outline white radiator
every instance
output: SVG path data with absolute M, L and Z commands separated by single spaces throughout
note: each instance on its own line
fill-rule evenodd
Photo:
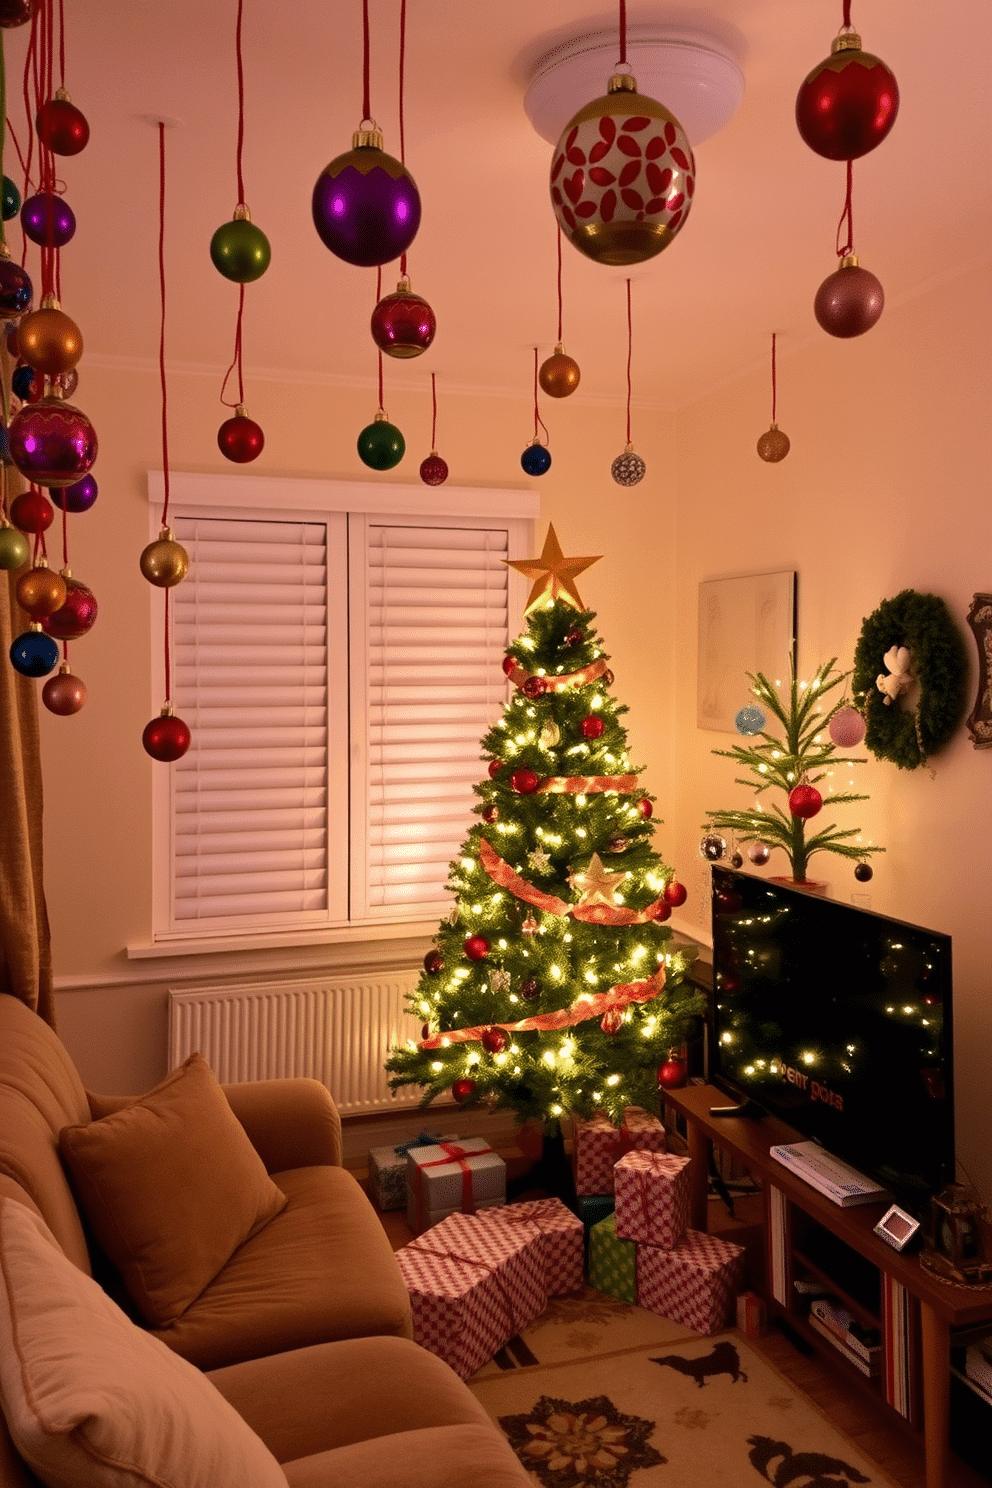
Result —
M 342 1115 L 391 1110 L 416 1105 L 422 1093 L 417 1086 L 404 1087 L 394 1095 L 389 1089 L 384 1064 L 392 1047 L 420 1034 L 420 1023 L 404 1010 L 405 995 L 416 984 L 419 972 L 398 972 L 379 979 L 349 980 L 312 979 L 298 982 L 169 991 L 169 1068 L 174 1068 L 195 1051 L 199 1051 L 222 1083 L 300 1076 L 314 1077 L 328 1087 Z

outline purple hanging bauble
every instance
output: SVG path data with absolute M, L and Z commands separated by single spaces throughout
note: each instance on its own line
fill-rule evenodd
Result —
M 323 169 L 313 189 L 312 210 L 316 231 L 330 251 L 348 263 L 360 266 L 376 266 L 396 260 L 410 247 L 420 225 L 421 203 L 417 186 L 403 164 L 382 151 L 382 135 L 374 126 L 355 131 L 352 150 L 335 158 Z
M 28 309 L 33 295 L 33 288 L 30 278 L 23 268 L 11 259 L 5 248 L 0 245 L 0 314 L 7 316 L 18 316 Z
M 76 228 L 76 221 L 73 211 L 61 196 L 50 192 L 39 192 L 24 200 L 20 211 L 21 223 L 25 233 L 29 239 L 40 246 L 63 247 L 73 238 Z
M 97 437 L 91 422 L 81 410 L 57 397 L 50 396 L 22 407 L 11 421 L 8 434 L 11 458 L 17 469 L 30 481 L 50 487 L 68 487 L 79 481 L 92 468 L 97 452 Z
M 86 474 L 81 480 L 63 488 L 49 488 L 49 494 L 54 504 L 60 509 L 70 513 L 78 513 L 86 511 L 95 503 L 98 493 L 98 485 L 92 474 Z

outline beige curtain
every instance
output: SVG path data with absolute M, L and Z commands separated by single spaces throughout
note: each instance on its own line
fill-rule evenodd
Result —
M 18 572 L 0 571 L 0 991 L 20 998 L 54 1026 L 54 1016 L 50 934 L 44 893 L 42 838 L 43 799 L 39 740 L 38 683 L 16 672 L 9 659 L 10 642 L 27 628 L 27 619 L 17 603 L 15 589 Z

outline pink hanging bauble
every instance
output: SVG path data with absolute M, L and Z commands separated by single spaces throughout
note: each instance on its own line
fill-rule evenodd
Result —
M 839 747 L 844 748 L 856 747 L 864 740 L 866 729 L 865 719 L 855 707 L 846 707 L 839 710 L 830 721 L 828 731 L 832 742 Z
M 47 396 L 32 404 L 24 405 L 11 420 L 8 435 L 11 459 L 16 467 L 27 479 L 40 485 L 62 487 L 76 483 L 90 470 L 96 458 L 98 446 L 96 433 L 89 419 L 80 409 L 56 396 Z
M 868 153 L 884 140 L 895 122 L 899 105 L 899 89 L 894 75 L 879 58 L 861 50 L 861 37 L 851 31 L 838 35 L 832 44 L 831 55 L 810 72 L 799 89 L 795 109 L 797 126 L 804 141 L 817 154 L 832 160 L 853 160 Z
M 97 618 L 98 608 L 96 598 L 90 589 L 66 572 L 64 576 L 66 593 L 62 606 L 51 613 L 41 618 L 42 629 L 48 634 L 59 640 L 76 640 L 91 630 Z
M 63 662 L 57 674 L 48 678 L 42 689 L 42 700 L 45 707 L 54 714 L 61 716 L 69 716 L 79 711 L 85 703 L 88 691 L 81 679 L 71 673 L 68 662 Z
M 817 291 L 814 301 L 814 314 L 820 326 L 831 335 L 842 338 L 849 338 L 863 334 L 873 327 L 880 317 L 884 307 L 884 290 L 877 277 L 860 266 L 857 256 L 852 253 L 843 257 L 837 270 L 826 278 Z
M 690 209 L 695 187 L 695 164 L 689 142 L 677 119 L 659 103 L 637 93 L 634 78 L 628 74 L 617 74 L 609 80 L 608 93 L 581 108 L 568 123 L 553 153 L 550 183 L 553 208 L 564 236 L 579 250 L 598 263 L 625 265 L 643 262 L 665 249 L 684 223 Z

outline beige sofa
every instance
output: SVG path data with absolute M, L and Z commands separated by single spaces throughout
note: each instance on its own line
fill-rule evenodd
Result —
M 489 1488 L 522 1488 L 529 1480 L 503 1438 L 453 1371 L 411 1341 L 410 1304 L 389 1243 L 359 1183 L 341 1167 L 340 1124 L 332 1100 L 316 1081 L 274 1081 L 225 1088 L 227 1099 L 286 1204 L 241 1246 L 203 1290 L 167 1327 L 142 1325 L 105 1256 L 97 1251 L 60 1160 L 59 1135 L 64 1129 L 105 1131 L 87 1125 L 133 1103 L 88 1095 L 56 1034 L 20 1001 L 0 994 L 0 1210 L 12 1235 L 32 1226 L 44 1235 L 42 1260 L 52 1253 L 52 1281 L 84 1288 L 84 1305 L 109 1308 L 113 1326 L 122 1326 L 124 1353 L 132 1346 L 185 1372 L 181 1379 L 227 1401 L 279 1464 L 293 1488 L 360 1482 L 392 1488 L 452 1488 L 483 1467 Z M 0 1485 L 22 1488 L 37 1482 L 21 1461 L 0 1418 Z M 95 1469 L 71 1480 L 81 1488 L 105 1482 Z M 16 1290 L 16 1266 L 2 1279 Z M 106 1481 L 145 1483 L 138 1475 Z M 107 1298 L 123 1301 L 129 1317 Z

